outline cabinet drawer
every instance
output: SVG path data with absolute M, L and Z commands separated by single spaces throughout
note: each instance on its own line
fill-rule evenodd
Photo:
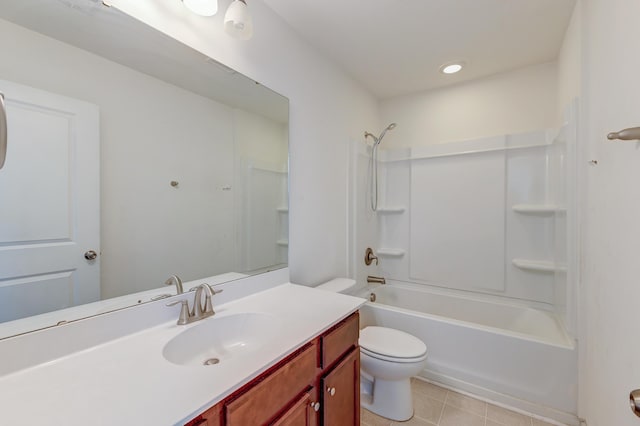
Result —
M 322 369 L 326 368 L 336 361 L 353 347 L 357 346 L 359 334 L 359 316 L 357 312 L 352 315 L 340 323 L 326 334 L 322 338 Z
M 290 403 L 314 381 L 316 371 L 317 353 L 317 348 L 315 344 L 311 344 L 300 353 L 234 400 L 225 404 L 226 416 L 226 425 L 233 426 L 262 425 L 267 423 L 277 415 L 281 409 Z

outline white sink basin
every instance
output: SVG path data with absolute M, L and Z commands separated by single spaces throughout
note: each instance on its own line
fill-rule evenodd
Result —
M 224 365 L 224 361 L 230 358 L 252 353 L 258 350 L 273 339 L 277 334 L 281 322 L 274 316 L 261 313 L 242 313 L 220 317 L 213 316 L 193 325 L 169 341 L 163 348 L 163 356 L 171 363 L 188 366 L 202 365 L 213 366 L 217 364 Z

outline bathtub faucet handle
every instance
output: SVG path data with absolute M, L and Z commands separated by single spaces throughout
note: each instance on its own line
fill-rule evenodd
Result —
M 365 263 L 368 267 L 374 261 L 377 266 L 378 264 L 378 258 L 374 253 L 372 249 L 368 247 L 365 252 Z

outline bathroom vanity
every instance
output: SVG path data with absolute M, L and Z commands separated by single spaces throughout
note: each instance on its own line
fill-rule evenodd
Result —
M 328 331 L 317 337 L 233 394 L 189 422 L 187 426 L 257 425 L 264 424 L 283 425 L 359 425 L 359 351 L 358 347 L 359 321 L 358 312 L 335 325 Z
M 176 325 L 179 306 L 166 307 L 168 299 L 0 341 L 4 364 L 0 369 L 0 424 L 23 424 L 28 416 L 29 423 L 46 424 L 84 425 L 90 418 L 92 424 L 215 425 L 277 424 L 282 425 L 354 425 L 359 423 L 359 390 L 358 309 L 364 303 L 363 299 L 287 283 L 269 286 L 261 291 L 231 300 L 234 288 L 230 284 L 214 306 L 216 315 L 188 325 Z M 192 293 L 182 296 L 192 299 Z M 205 362 L 215 357 L 217 362 Z

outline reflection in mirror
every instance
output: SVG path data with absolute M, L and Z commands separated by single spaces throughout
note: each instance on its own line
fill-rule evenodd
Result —
M 9 0 L 0 4 L 0 54 L 4 59 L 0 64 L 0 91 L 5 95 L 9 137 L 6 163 L 0 174 L 0 307 L 0 338 L 174 294 L 177 287 L 163 285 L 173 273 L 186 282 L 206 278 L 210 285 L 286 266 L 288 233 L 288 100 L 225 66 L 169 38 L 116 10 L 93 0 Z

